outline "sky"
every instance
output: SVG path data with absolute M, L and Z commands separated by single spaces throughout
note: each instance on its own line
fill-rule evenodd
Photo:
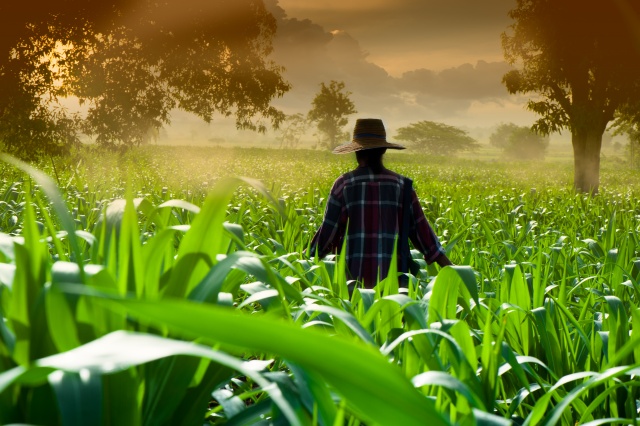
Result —
M 287 14 L 289 18 L 308 19 L 329 31 L 340 30 L 346 32 L 359 42 L 364 51 L 369 52 L 369 60 L 385 69 L 389 74 L 398 77 L 404 72 L 420 68 L 440 70 L 468 63 L 474 63 L 480 59 L 493 62 L 503 60 L 499 35 L 510 23 L 507 13 L 516 3 L 511 0 L 349 0 L 280 0 L 279 5 Z
M 277 19 L 278 29 L 273 41 L 274 49 L 272 59 L 285 68 L 284 76 L 293 87 L 283 98 L 274 100 L 273 104 L 288 114 L 307 113 L 322 82 L 343 81 L 350 92 L 358 113 L 350 117 L 349 127 L 358 117 L 378 117 L 383 119 L 390 135 L 398 128 L 422 120 L 437 121 L 474 131 L 473 136 L 486 139 L 494 127 L 501 123 L 512 122 L 519 125 L 531 125 L 537 117 L 525 109 L 526 98 L 508 94 L 500 79 L 511 68 L 504 60 L 500 39 L 501 32 L 507 31 L 511 22 L 507 12 L 516 5 L 513 0 L 265 0 L 265 4 Z M 225 124 L 218 119 L 218 127 Z

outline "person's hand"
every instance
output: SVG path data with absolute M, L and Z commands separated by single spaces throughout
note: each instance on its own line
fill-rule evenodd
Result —
M 440 254 L 435 260 L 435 261 L 440 267 L 449 266 L 455 266 L 445 254 Z

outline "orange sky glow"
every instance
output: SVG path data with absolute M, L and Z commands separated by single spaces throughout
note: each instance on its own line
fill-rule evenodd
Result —
M 507 13 L 515 4 L 515 0 L 448 0 L 350 0 L 279 0 L 279 4 L 290 18 L 309 19 L 329 30 L 342 30 L 357 39 L 364 50 L 369 53 L 368 59 L 386 70 L 390 75 L 399 76 L 404 72 L 419 68 L 439 70 L 481 60 L 490 61 L 502 61 L 503 57 L 500 42 L 500 35 L 510 23 Z

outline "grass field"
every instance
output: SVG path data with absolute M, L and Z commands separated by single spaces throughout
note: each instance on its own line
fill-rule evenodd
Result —
M 48 159 L 30 170 L 27 165 L 2 163 L 0 172 L 0 423 L 58 424 L 293 425 L 556 424 L 636 424 L 638 418 L 640 357 L 640 205 L 638 195 L 639 174 L 614 154 L 603 157 L 600 195 L 588 196 L 572 192 L 572 161 L 560 149 L 540 163 L 501 161 L 489 150 L 460 158 L 431 158 L 413 153 L 389 153 L 386 166 L 413 179 L 426 214 L 456 267 L 424 266 L 405 291 L 392 275 L 372 290 L 358 290 L 348 297 L 342 256 L 309 260 L 302 253 L 320 222 L 332 180 L 355 165 L 352 157 L 307 150 L 149 146 L 123 154 L 85 151 L 52 164 Z

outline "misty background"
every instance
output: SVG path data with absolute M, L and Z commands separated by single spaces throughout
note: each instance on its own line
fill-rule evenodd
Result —
M 526 97 L 509 94 L 500 79 L 510 68 L 503 58 L 500 36 L 512 22 L 506 13 L 516 4 L 514 0 L 491 0 L 480 2 L 457 0 L 443 2 L 434 0 L 362 1 L 265 0 L 266 5 L 276 18 L 278 27 L 270 59 L 284 68 L 283 76 L 292 86 L 291 90 L 272 104 L 287 114 L 307 113 L 321 82 L 344 81 L 358 112 L 349 118 L 348 131 L 358 117 L 378 117 L 384 119 L 389 139 L 393 139 L 396 129 L 421 120 L 441 122 L 462 128 L 481 143 L 488 143 L 488 138 L 500 123 L 512 123 L 529 127 L 537 117 L 525 109 Z M 277 146 L 278 131 L 270 130 L 265 134 L 235 129 L 234 119 L 218 116 L 209 124 L 184 111 L 174 111 L 171 124 L 160 130 L 157 144 L 200 144 Z M 313 147 L 317 141 L 311 126 L 301 141 L 301 147 Z M 570 144 L 570 134 L 551 136 L 551 144 Z

